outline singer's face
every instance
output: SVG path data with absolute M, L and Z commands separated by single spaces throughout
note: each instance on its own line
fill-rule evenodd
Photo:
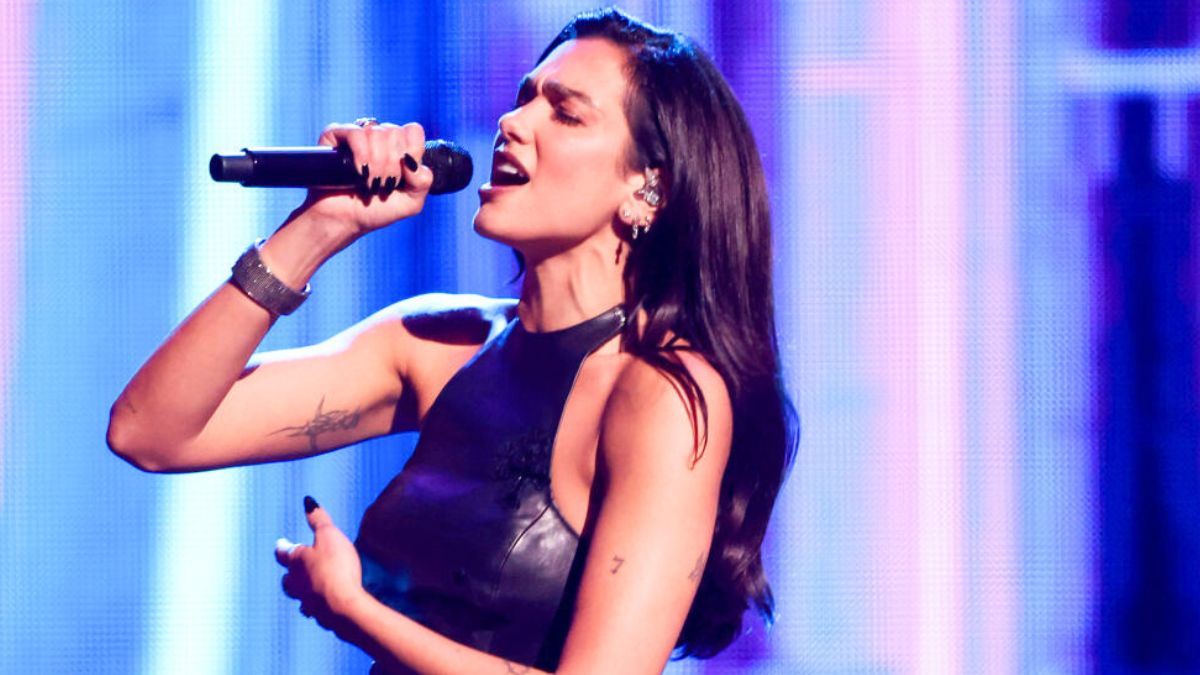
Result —
M 611 255 L 617 241 L 614 226 L 616 211 L 636 186 L 632 179 L 640 175 L 627 167 L 626 158 L 631 138 L 624 110 L 627 85 L 625 73 L 626 51 L 605 39 L 589 38 L 564 42 L 521 82 L 514 109 L 500 117 L 491 178 L 480 190 L 481 203 L 474 222 L 478 233 L 516 248 L 531 263 L 584 245 Z

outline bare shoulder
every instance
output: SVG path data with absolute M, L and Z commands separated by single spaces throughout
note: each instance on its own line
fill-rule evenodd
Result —
M 398 323 L 404 333 L 418 341 L 455 345 L 481 345 L 488 337 L 508 323 L 515 314 L 517 300 L 506 298 L 494 298 L 472 294 L 429 293 L 417 296 L 395 303 L 381 312 L 382 317 Z
M 603 427 L 609 442 L 601 445 L 607 461 L 619 463 L 662 461 L 674 466 L 706 469 L 721 474 L 727 459 L 732 436 L 732 408 L 728 389 L 722 376 L 702 354 L 682 348 L 672 352 L 674 358 L 693 379 L 704 401 L 693 406 L 686 389 L 676 376 L 643 359 L 630 358 L 618 376 L 606 407 Z M 649 448 L 656 449 L 651 454 L 645 451 Z
M 429 404 L 452 374 L 471 358 L 486 341 L 505 327 L 515 314 L 516 300 L 500 299 L 471 294 L 432 293 L 416 296 L 396 303 L 380 312 L 381 318 L 392 326 L 391 351 L 394 357 L 394 368 L 406 382 L 411 394 L 416 396 L 416 415 Z

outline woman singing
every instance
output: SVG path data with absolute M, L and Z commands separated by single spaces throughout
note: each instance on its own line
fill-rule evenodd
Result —
M 393 432 L 421 430 L 413 457 L 366 512 L 353 544 L 311 498 L 305 500 L 314 543 L 279 547 L 286 594 L 300 601 L 300 611 L 373 656 L 382 672 L 457 673 L 660 673 L 671 655 L 714 656 L 742 633 L 743 614 L 751 606 L 769 620 L 774 606 L 759 554 L 767 522 L 794 450 L 793 413 L 781 386 L 772 301 L 770 220 L 761 163 L 740 106 L 710 60 L 688 40 L 609 10 L 577 17 L 554 39 L 519 87 L 514 108 L 499 119 L 490 182 L 481 187 L 475 230 L 518 251 L 523 270 L 519 301 L 433 294 L 404 300 L 315 347 L 253 355 L 273 321 L 303 300 L 308 279 L 324 261 L 363 235 L 420 212 L 433 176 L 420 163 L 425 140 L 421 126 L 362 123 L 327 127 L 320 142 L 349 147 L 367 185 L 361 192 L 313 192 L 274 235 L 239 258 L 232 277 L 187 318 L 138 372 L 113 406 L 108 442 L 115 452 L 146 471 L 176 472 L 297 459 Z

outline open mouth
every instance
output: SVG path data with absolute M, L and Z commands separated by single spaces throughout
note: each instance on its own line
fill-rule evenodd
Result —
M 497 153 L 494 157 L 490 180 L 493 186 L 513 186 L 522 185 L 529 182 L 529 178 L 521 166 L 502 153 Z

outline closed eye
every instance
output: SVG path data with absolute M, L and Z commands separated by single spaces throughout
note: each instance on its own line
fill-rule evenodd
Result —
M 567 125 L 574 126 L 582 124 L 582 120 L 567 113 L 560 107 L 556 107 L 554 113 L 554 118 L 558 121 Z
M 560 123 L 575 126 L 583 123 L 582 119 L 567 112 L 563 103 L 569 100 L 580 100 L 595 109 L 596 105 L 588 95 L 563 85 L 555 81 L 544 82 L 545 95 L 554 108 L 553 118 Z M 513 108 L 520 108 L 532 101 L 538 94 L 538 85 L 531 76 L 527 75 L 521 81 L 516 99 Z

